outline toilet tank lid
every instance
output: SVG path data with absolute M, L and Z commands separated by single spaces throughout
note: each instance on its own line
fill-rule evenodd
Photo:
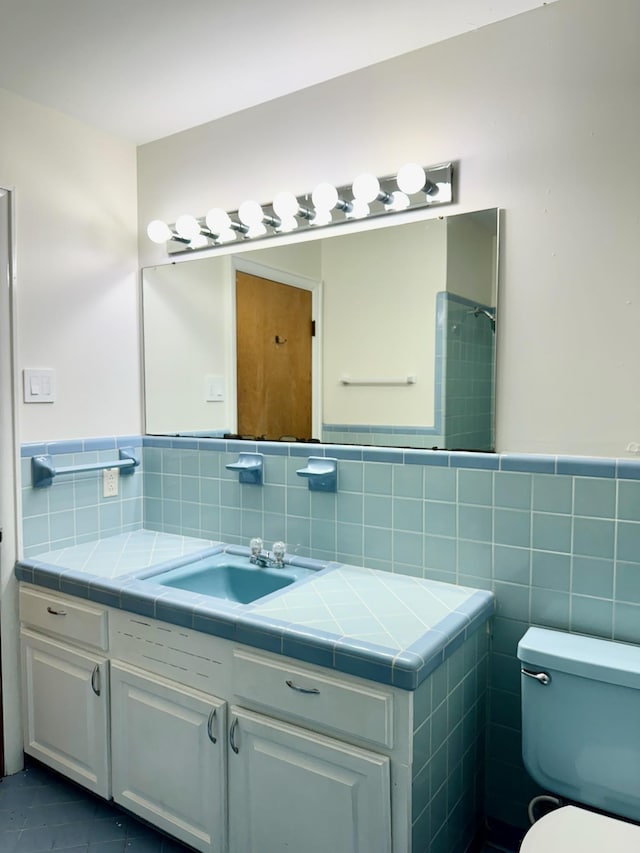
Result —
M 618 685 L 640 689 L 640 646 L 606 640 L 558 631 L 533 627 L 528 629 L 518 644 L 518 657 L 521 662 L 531 667 L 547 668 L 562 672 Z

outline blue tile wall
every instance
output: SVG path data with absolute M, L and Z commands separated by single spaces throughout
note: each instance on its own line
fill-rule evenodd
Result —
M 427 679 L 419 686 L 414 696 L 414 730 L 412 804 L 412 853 L 457 853 L 471 848 L 471 844 L 484 822 L 484 785 L 487 669 L 488 661 L 488 636 L 482 629 L 468 639 Z
M 132 436 L 107 440 L 108 447 L 88 446 L 82 442 L 23 447 L 23 502 L 25 555 L 142 525 L 150 529 L 242 543 L 259 534 L 269 544 L 282 538 L 295 553 L 493 590 L 497 600 L 490 664 L 487 815 L 521 827 L 527 823 L 526 805 L 534 789 L 520 762 L 519 670 L 515 654 L 517 642 L 530 623 L 640 644 L 640 462 L 633 460 L 430 451 L 333 445 L 255 444 L 209 440 L 144 437 L 143 466 L 130 478 L 121 479 L 121 498 L 103 500 L 97 492 L 98 474 L 62 480 L 47 490 L 32 490 L 28 457 L 36 453 L 60 453 L 59 465 L 88 460 L 90 454 L 110 456 L 118 444 L 133 444 Z M 338 457 L 338 493 L 309 493 L 306 482 L 295 473 L 309 454 Z M 265 457 L 264 486 L 242 485 L 225 464 L 236 460 L 238 449 L 262 452 Z
M 490 320 L 483 314 L 476 316 L 471 312 L 477 307 L 484 309 L 495 315 L 493 308 L 469 300 L 450 292 L 438 293 L 439 305 L 438 316 L 442 317 L 443 327 L 444 367 L 442 381 L 442 421 L 444 437 L 442 447 L 472 447 L 478 450 L 489 450 L 494 446 L 493 423 L 494 401 L 494 371 L 495 337 Z
M 55 477 L 50 487 L 34 489 L 31 483 L 31 457 L 35 455 L 51 455 L 54 468 L 87 464 L 99 461 L 117 461 L 120 447 L 133 447 L 137 456 L 142 460 L 142 437 L 138 435 L 96 438 L 21 445 L 21 482 L 23 555 L 27 556 L 141 528 L 143 517 L 143 480 L 142 465 L 137 467 L 132 475 L 119 477 L 119 493 L 117 497 L 102 498 L 102 472 L 98 471 Z

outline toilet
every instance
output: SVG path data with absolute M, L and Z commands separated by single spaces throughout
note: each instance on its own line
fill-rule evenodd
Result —
M 521 853 L 640 853 L 640 826 L 626 821 L 640 821 L 640 647 L 541 628 L 529 628 L 518 645 L 518 656 L 521 666 L 522 708 L 522 753 L 525 766 L 533 779 L 547 791 L 572 803 L 549 813 L 533 824 L 522 843 Z M 613 816 L 605 816 L 582 806 L 605 812 Z

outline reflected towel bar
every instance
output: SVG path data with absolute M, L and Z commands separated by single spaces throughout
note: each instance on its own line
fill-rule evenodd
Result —
M 402 378 L 353 378 L 347 375 L 343 375 L 340 379 L 340 384 L 347 386 L 403 386 L 416 384 L 417 378 L 415 374 L 410 374 Z
M 140 460 L 134 453 L 132 448 L 120 448 L 118 461 L 106 461 L 66 467 L 54 468 L 52 462 L 52 457 L 47 455 L 31 457 L 32 475 L 32 484 L 34 488 L 42 488 L 51 486 L 54 477 L 62 475 L 88 472 L 116 468 L 120 469 L 122 475 L 132 475 L 135 467 L 139 466 Z

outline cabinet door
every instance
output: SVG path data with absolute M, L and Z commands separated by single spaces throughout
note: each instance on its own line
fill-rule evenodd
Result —
M 43 638 L 25 629 L 21 630 L 24 748 L 26 752 L 97 794 L 110 798 L 109 733 L 108 724 L 109 688 L 107 663 L 104 658 L 76 650 L 56 641 Z
M 216 853 L 225 849 L 226 829 L 225 754 L 226 750 L 225 705 L 222 701 L 119 662 L 111 662 L 113 795 L 116 802 L 163 830 L 200 851 Z
M 391 846 L 389 758 L 240 708 L 232 707 L 231 712 L 229 767 L 229 824 L 231 853 L 281 853 L 286 850 L 308 853 L 389 853 Z

